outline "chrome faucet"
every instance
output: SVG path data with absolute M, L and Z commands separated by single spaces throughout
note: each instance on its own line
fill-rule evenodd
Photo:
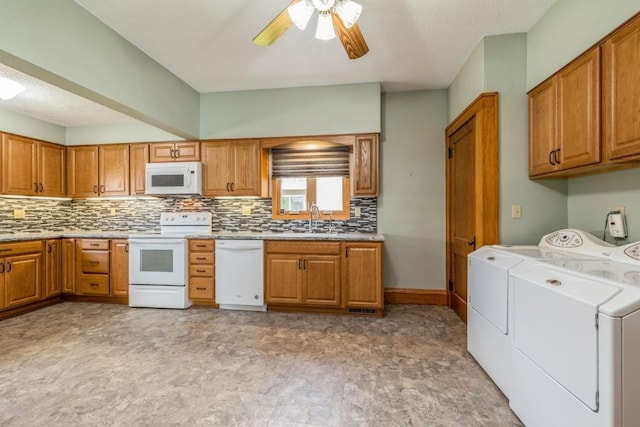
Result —
M 313 214 L 315 211 L 316 215 L 316 226 L 317 224 L 317 220 L 321 218 L 321 214 L 319 208 L 315 202 L 313 203 L 312 203 L 309 209 L 309 233 L 313 233 L 314 229 L 312 224 Z

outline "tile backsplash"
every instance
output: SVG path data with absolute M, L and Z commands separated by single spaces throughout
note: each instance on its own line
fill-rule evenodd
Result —
M 87 200 L 57 200 L 22 198 L 0 198 L 0 233 L 76 230 L 125 231 L 159 231 L 160 212 L 198 211 L 211 211 L 213 216 L 212 227 L 213 231 L 245 231 L 304 232 L 309 220 L 289 221 L 271 219 L 271 199 L 220 199 L 183 197 L 145 198 L 114 200 L 91 199 Z M 351 219 L 344 221 L 333 221 L 333 229 L 337 232 L 358 232 L 373 233 L 377 232 L 377 198 L 358 198 L 351 200 Z M 327 231 L 329 226 L 329 219 L 324 215 L 317 223 L 319 229 Z M 13 214 L 15 209 L 25 209 L 25 219 L 14 219 Z M 362 216 L 355 218 L 354 212 L 356 207 L 360 208 Z M 251 211 L 251 215 L 243 215 L 243 210 L 247 206 Z

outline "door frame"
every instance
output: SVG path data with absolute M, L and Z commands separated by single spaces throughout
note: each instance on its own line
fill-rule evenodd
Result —
M 476 198 L 475 221 L 475 249 L 488 244 L 495 244 L 499 242 L 499 138 L 498 115 L 498 92 L 492 92 L 481 94 L 446 127 L 445 149 L 446 173 L 446 276 L 447 306 L 452 307 L 453 258 L 452 253 L 453 247 L 452 232 L 453 217 L 452 182 L 452 170 L 449 158 L 449 151 L 452 147 L 451 136 L 468 122 L 475 117 L 475 194 Z

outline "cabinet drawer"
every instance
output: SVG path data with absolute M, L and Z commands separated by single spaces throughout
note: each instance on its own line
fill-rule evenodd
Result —
M 81 251 L 81 271 L 85 273 L 109 273 L 109 252 L 101 251 Z
M 292 241 L 267 241 L 265 246 L 267 253 L 274 253 L 317 254 L 327 254 L 340 255 L 340 242 L 324 242 L 314 241 L 310 242 Z
M 189 297 L 196 299 L 207 299 L 214 300 L 214 282 L 213 278 L 189 278 Z
M 189 253 L 189 263 L 192 264 L 206 264 L 213 265 L 214 261 L 214 254 L 212 253 L 196 252 L 191 252 L 193 253 Z
M 211 265 L 193 265 L 189 266 L 189 276 L 202 277 L 213 277 L 214 273 L 214 267 Z
M 83 239 L 81 242 L 81 248 L 89 250 L 109 250 L 109 239 Z
M 89 274 L 81 274 L 79 284 L 78 282 L 77 290 L 79 294 L 90 295 L 109 295 L 109 275 Z
M 189 252 L 214 252 L 214 240 L 189 240 Z
M 38 252 L 42 250 L 42 241 L 27 241 L 25 242 L 17 242 L 0 244 L 0 256 L 5 256 L 26 253 Z

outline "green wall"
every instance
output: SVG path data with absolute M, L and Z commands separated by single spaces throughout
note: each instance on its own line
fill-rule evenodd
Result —
M 378 230 L 385 235 L 385 249 L 384 270 L 385 288 L 445 289 L 445 180 L 444 131 L 447 121 L 447 90 L 434 90 L 383 94 L 381 150 L 381 193 L 378 199 Z
M 484 39 L 474 48 L 471 54 L 467 59 L 463 67 L 458 73 L 448 89 L 448 122 L 451 123 L 480 93 L 484 92 L 485 69 L 484 68 L 485 57 L 484 48 L 485 44 Z
M 0 130 L 7 132 L 30 137 L 60 144 L 65 144 L 66 130 L 64 127 L 16 113 L 4 110 L 0 110 Z

